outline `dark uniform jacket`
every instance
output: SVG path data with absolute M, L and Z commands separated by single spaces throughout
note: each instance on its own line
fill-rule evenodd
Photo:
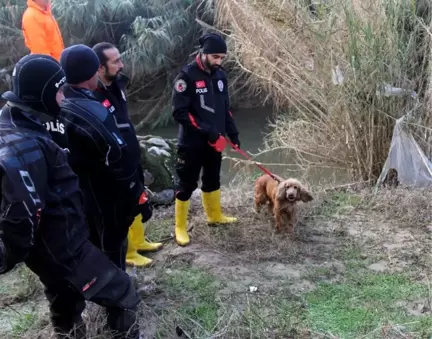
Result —
M 140 168 L 141 149 L 137 138 L 136 131 L 130 119 L 128 112 L 128 110 L 125 89 L 128 79 L 125 75 L 121 74 L 117 78 L 112 84 L 111 86 L 107 87 L 101 82 L 99 82 L 99 86 L 93 93 L 96 98 L 111 114 L 120 133 L 127 143 L 131 158 L 135 165 Z
M 113 266 L 88 240 L 88 229 L 83 212 L 83 197 L 79 187 L 79 180 L 68 164 L 67 151 L 61 148 L 51 139 L 50 135 L 39 120 L 17 108 L 5 105 L 0 116 L 0 174 L 1 178 L 0 233 L 0 273 L 7 272 L 20 262 L 24 261 L 31 270 L 37 274 L 45 285 L 63 283 L 67 281 L 88 297 L 102 288 L 116 272 Z M 92 288 L 82 289 L 89 281 L 93 281 Z M 97 259 L 97 266 L 93 264 Z
M 131 154 L 131 158 L 137 169 L 142 186 L 144 186 L 144 176 L 141 164 L 141 150 L 135 129 L 130 118 L 128 111 L 128 105 L 126 95 L 126 87 L 128 83 L 127 75 L 120 73 L 110 86 L 105 86 L 100 80 L 97 88 L 93 93 L 97 99 L 111 114 L 119 131 L 126 142 L 129 150 Z M 137 206 L 137 214 L 142 213 L 143 215 L 143 222 L 147 221 L 151 216 L 151 211 L 149 211 L 149 203 L 144 206 L 140 205 Z
M 98 214 L 112 217 L 114 207 L 119 221 L 128 219 L 127 224 L 135 215 L 135 208 L 143 191 L 143 187 L 136 164 L 135 154 L 120 131 L 114 118 L 107 108 L 100 104 L 91 91 L 75 88 L 65 85 L 64 93 L 66 98 L 61 105 L 61 112 L 56 122 L 45 125 L 51 133 L 54 140 L 63 147 L 68 148 L 70 152 L 69 159 L 72 168 L 79 176 L 81 186 L 85 196 L 86 210 L 88 216 Z M 126 229 L 130 226 L 125 224 L 121 226 Z
M 214 72 L 210 73 L 205 70 L 198 55 L 194 61 L 182 68 L 175 80 L 172 102 L 173 102 L 173 117 L 179 124 L 178 145 L 194 148 L 201 148 L 208 145 L 209 139 L 213 141 L 216 140 L 218 135 L 227 135 L 231 140 L 237 139 L 238 133 L 233 117 L 230 110 L 230 105 L 226 73 L 220 69 Z

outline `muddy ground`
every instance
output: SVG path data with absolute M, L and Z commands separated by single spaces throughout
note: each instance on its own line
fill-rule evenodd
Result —
M 198 195 L 194 198 L 191 210 L 192 244 L 182 249 L 169 240 L 162 251 L 150 255 L 154 260 L 154 266 L 148 269 L 130 270 L 143 298 L 139 320 L 147 338 L 401 338 L 432 338 L 431 289 L 430 285 L 432 256 L 431 244 L 432 224 L 431 211 L 432 191 L 411 191 L 400 188 L 382 191 L 375 195 L 370 190 L 314 190 L 315 201 L 301 206 L 301 215 L 294 239 L 283 234 L 275 234 L 271 217 L 265 213 L 255 213 L 252 208 L 252 192 L 250 184 L 240 187 L 226 187 L 222 193 L 226 212 L 241 218 L 237 225 L 212 228 L 206 225 Z M 46 305 L 40 284 L 23 266 L 0 278 L 1 309 L 0 314 L 0 338 L 49 338 L 51 334 Z M 153 240 L 169 237 L 172 227 L 172 209 L 157 209 L 152 221 L 148 223 L 149 237 Z M 103 318 L 98 307 L 90 304 L 85 315 L 88 322 L 89 338 L 109 338 L 101 331 Z

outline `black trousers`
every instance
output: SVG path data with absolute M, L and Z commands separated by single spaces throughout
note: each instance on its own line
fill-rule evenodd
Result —
M 103 216 L 99 215 L 89 215 L 87 216 L 90 232 L 90 240 L 97 248 L 101 249 L 116 266 L 125 271 L 126 267 L 127 237 L 129 226 L 133 223 L 133 219 L 131 216 L 127 217 L 120 217 L 116 212 L 115 206 L 114 205 L 109 214 L 106 210 Z
M 127 274 L 119 269 L 118 272 L 110 282 L 99 292 L 89 300 L 106 308 L 107 324 L 113 334 L 114 338 L 123 339 L 139 339 L 139 329 L 136 323 L 136 315 L 139 299 L 132 284 Z M 45 293 L 50 305 L 51 321 L 58 338 L 85 338 L 86 329 L 81 315 L 86 306 L 85 299 L 71 287 L 63 285 L 64 286 L 51 286 L 45 288 Z
M 198 182 L 201 169 L 203 170 L 202 178 L 202 185 L 201 190 L 204 192 L 212 192 L 218 190 L 220 187 L 220 174 L 222 159 L 222 154 L 216 151 L 209 145 L 202 148 L 193 148 L 182 146 L 178 146 L 177 151 L 177 159 L 175 167 L 176 168 L 177 180 L 176 198 L 182 201 L 186 201 L 189 200 L 193 192 L 198 186 Z
M 127 242 L 127 233 L 134 219 L 131 217 L 123 217 L 116 222 L 115 208 L 113 207 L 111 216 L 107 215 L 103 217 L 99 216 L 91 216 L 87 217 L 90 230 L 90 239 L 93 244 L 104 252 L 111 261 L 118 267 L 124 271 L 126 270 L 126 256 L 128 243 Z M 153 210 L 148 200 L 146 203 L 136 206 L 136 215 L 141 214 L 143 223 L 147 222 L 152 216 Z
M 74 260 L 68 264 L 73 265 L 62 272 L 53 270 L 52 261 L 48 262 L 42 258 L 34 258 L 26 262 L 29 268 L 38 275 L 45 288 L 45 294 L 49 302 L 51 320 L 57 338 L 69 338 L 69 334 L 74 338 L 85 338 L 86 330 L 81 315 L 85 308 L 87 299 L 105 308 L 107 316 L 107 324 L 115 339 L 139 339 L 139 328 L 136 322 L 136 315 L 140 299 L 128 274 L 113 264 L 104 253 L 87 241 L 83 245 L 76 254 Z
M 124 198 L 113 193 L 109 181 L 105 182 L 89 178 L 84 174 L 80 174 L 80 184 L 84 197 L 86 217 L 89 226 L 90 240 L 97 248 L 101 249 L 114 264 L 123 270 L 126 269 L 127 236 L 129 228 L 138 212 L 136 212 L 136 206 L 131 202 L 129 197 Z M 138 198 L 135 204 L 138 204 Z

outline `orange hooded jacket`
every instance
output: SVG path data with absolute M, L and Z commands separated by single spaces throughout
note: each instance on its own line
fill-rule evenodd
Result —
M 55 19 L 52 14 L 50 4 L 46 10 L 37 5 L 33 0 L 27 0 L 27 4 L 28 8 L 24 12 L 22 20 L 22 28 L 26 45 L 32 54 L 43 54 L 51 56 L 59 61 L 61 53 L 64 49 L 64 45 L 60 30 L 56 20 Z

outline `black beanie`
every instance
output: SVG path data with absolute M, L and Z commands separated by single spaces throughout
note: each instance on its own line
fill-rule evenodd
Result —
M 70 84 L 75 85 L 90 79 L 95 75 L 99 68 L 100 64 L 99 60 L 95 52 L 89 47 L 82 44 L 73 45 L 65 49 L 61 54 L 60 63 L 64 70 L 66 75 L 66 81 Z
M 13 103 L 27 106 L 34 110 L 52 116 L 59 114 L 60 108 L 56 100 L 56 95 L 59 89 L 66 81 L 64 72 L 57 60 L 47 55 L 33 54 L 22 57 L 15 66 L 12 75 L 12 90 L 3 94 L 2 98 Z
M 214 33 L 209 33 L 204 35 L 199 39 L 200 47 L 202 48 L 202 52 L 205 54 L 226 54 L 227 52 L 227 46 L 225 42 L 222 37 Z

